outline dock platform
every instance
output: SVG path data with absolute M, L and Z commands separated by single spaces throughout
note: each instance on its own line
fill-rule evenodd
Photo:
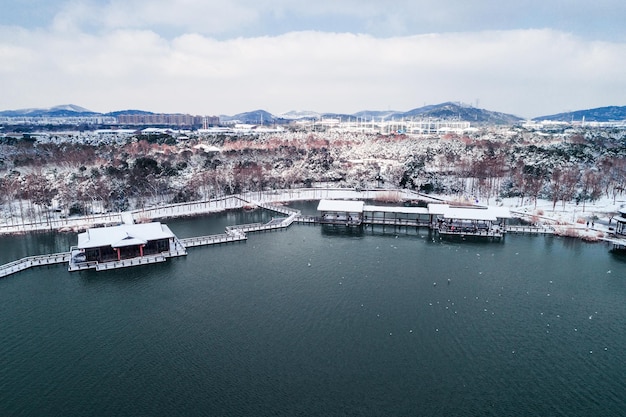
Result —
M 0 278 L 34 267 L 60 264 L 67 263 L 70 259 L 70 252 L 64 252 L 62 253 L 58 253 L 43 255 L 32 256 L 23 258 L 0 266 Z
M 225 233 L 223 234 L 209 235 L 205 236 L 185 238 L 180 239 L 181 244 L 186 248 L 226 243 L 243 241 L 247 240 L 247 236 L 244 234 L 239 235 L 233 234 L 229 234 Z
M 545 226 L 516 225 L 506 225 L 506 233 L 521 234 L 555 234 L 555 229 L 551 227 Z
M 99 262 L 91 261 L 80 260 L 79 252 L 75 251 L 26 257 L 0 266 L 0 278 L 34 267 L 67 263 L 69 271 L 80 271 L 90 269 L 100 271 L 163 262 L 172 257 L 185 256 L 188 248 L 212 245 L 248 241 L 247 233 L 280 230 L 288 228 L 292 223 L 366 227 L 380 226 L 398 228 L 428 228 L 444 236 L 474 236 L 492 238 L 502 238 L 506 233 L 521 234 L 555 234 L 554 228 L 546 226 L 492 224 L 496 220 L 486 217 L 487 209 L 476 209 L 465 213 L 479 214 L 486 219 L 482 223 L 472 218 L 472 223 L 460 221 L 463 215 L 450 216 L 444 220 L 436 221 L 436 213 L 429 215 L 429 209 L 418 207 L 362 206 L 356 206 L 355 202 L 343 202 L 341 207 L 329 206 L 327 212 L 322 211 L 322 216 L 304 215 L 298 210 L 282 205 L 243 200 L 250 204 L 282 215 L 264 223 L 256 223 L 228 226 L 224 233 L 186 238 L 178 238 L 172 234 L 169 246 L 165 251 L 124 259 L 107 259 Z M 626 248 L 626 239 L 613 239 L 609 240 L 615 247 Z M 447 207 L 441 212 L 446 215 Z M 362 216 L 359 209 L 367 215 Z

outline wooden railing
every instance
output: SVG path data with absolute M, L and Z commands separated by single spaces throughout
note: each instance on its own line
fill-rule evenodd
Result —
M 0 277 L 4 277 L 29 268 L 50 265 L 59 264 L 69 262 L 70 256 L 70 252 L 66 252 L 62 253 L 57 253 L 45 255 L 41 255 L 26 257 L 0 266 Z

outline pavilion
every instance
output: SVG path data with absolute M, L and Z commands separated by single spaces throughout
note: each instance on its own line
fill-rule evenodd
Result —
M 363 219 L 364 203 L 363 201 L 341 200 L 320 200 L 317 210 L 321 212 L 320 224 L 326 224 L 352 226 L 361 226 Z
M 619 210 L 619 216 L 617 216 L 613 218 L 616 222 L 615 233 L 615 235 L 624 238 L 626 238 L 626 208 L 623 208 Z
M 429 226 L 430 222 L 430 215 L 427 207 L 417 207 L 365 205 L 363 210 L 364 214 L 364 223 L 380 225 L 409 226 L 414 226 L 418 227 Z
M 69 266 L 75 265 L 79 267 L 93 265 L 110 262 L 119 262 L 136 258 L 143 259 L 153 258 L 157 256 L 176 256 L 180 254 L 185 254 L 184 247 L 180 251 L 178 241 L 176 237 L 167 225 L 157 222 L 138 224 L 122 224 L 117 226 L 96 228 L 89 229 L 82 233 L 78 234 L 78 244 L 71 248 L 72 258 Z
M 621 251 L 626 250 L 626 208 L 620 208 L 618 212 L 620 214 L 612 219 L 616 221 L 616 225 L 614 230 L 609 229 L 610 233 L 609 238 L 605 239 L 613 244 L 613 249 Z
M 451 206 L 447 204 L 429 204 L 428 209 L 431 216 L 436 220 L 438 232 L 442 235 L 483 236 L 494 237 L 501 237 L 506 229 L 506 220 L 512 217 L 508 208 L 504 207 L 460 206 Z

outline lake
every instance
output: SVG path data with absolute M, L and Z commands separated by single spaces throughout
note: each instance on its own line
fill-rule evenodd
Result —
M 65 265 L 32 269 L 0 280 L 0 415 L 7 416 L 411 416 L 525 416 L 623 416 L 626 400 L 626 257 L 610 252 L 608 246 L 549 236 L 508 236 L 500 242 L 442 240 L 427 230 L 349 229 L 294 224 L 286 231 L 250 234 L 247 242 L 189 249 L 188 256 L 153 265 L 102 272 L 88 271 L 69 273 Z M 201 217 L 165 221 L 179 237 L 223 232 L 226 225 L 267 221 L 274 214 L 259 210 L 251 212 L 234 211 Z M 0 238 L 3 263 L 31 254 L 64 251 L 75 242 L 75 235 L 50 233 Z M 297 208 L 312 211 L 316 203 L 297 203 Z

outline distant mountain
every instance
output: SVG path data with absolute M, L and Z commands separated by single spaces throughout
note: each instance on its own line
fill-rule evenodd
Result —
M 48 108 L 33 108 L 13 110 L 9 110 L 0 112 L 0 116 L 7 117 L 74 117 L 100 115 L 100 114 L 84 108 L 71 104 L 66 105 L 61 105 Z
M 120 115 L 133 115 L 138 114 L 143 115 L 154 114 L 153 112 L 138 110 L 128 109 L 130 110 L 125 110 L 110 112 L 103 115 L 105 116 L 116 117 Z
M 340 119 L 344 121 L 353 120 L 357 118 L 357 116 L 353 114 L 335 113 L 322 113 L 321 116 L 322 119 Z
M 288 111 L 290 112 L 283 113 L 277 116 L 282 119 L 289 120 L 294 120 L 313 119 L 317 119 L 321 117 L 320 113 L 312 111 Z
M 543 121 L 547 120 L 568 122 L 577 121 L 582 121 L 583 119 L 588 122 L 594 121 L 595 122 L 600 122 L 621 121 L 626 120 L 626 106 L 608 106 L 598 108 L 568 112 L 551 115 L 537 117 L 532 120 L 537 121 Z
M 372 119 L 372 118 L 380 120 L 386 120 L 402 112 L 389 110 L 387 111 L 373 111 L 367 110 L 365 111 L 360 111 L 352 115 L 353 116 L 361 118 Z
M 377 111 L 363 111 L 356 114 L 360 117 L 389 120 L 407 118 L 424 118 L 447 119 L 455 119 L 470 122 L 474 124 L 495 124 L 499 125 L 514 124 L 524 120 L 514 115 L 498 112 L 491 111 L 457 103 L 450 102 L 446 102 L 435 105 L 429 105 L 403 112 L 395 111 L 396 112 L 389 111 L 385 112 Z
M 481 109 L 456 103 L 448 102 L 436 105 L 430 105 L 410 110 L 405 112 L 388 110 L 384 111 L 371 110 L 358 112 L 353 114 L 335 113 L 321 113 L 310 111 L 291 111 L 276 116 L 264 110 L 258 110 L 236 114 L 232 116 L 220 115 L 221 122 L 257 124 L 277 124 L 288 123 L 295 120 L 308 120 L 324 118 L 331 118 L 340 119 L 345 121 L 357 118 L 367 120 L 389 120 L 407 118 L 422 118 L 455 119 L 470 122 L 474 124 L 513 124 L 518 123 L 524 119 L 513 115 Z
M 450 102 L 446 102 L 438 105 L 428 106 L 411 110 L 403 114 L 404 117 L 414 117 L 448 119 L 456 119 L 470 122 L 476 124 L 492 124 L 499 125 L 516 124 L 524 119 L 514 115 L 482 109 L 470 106 Z
M 519 123 L 524 120 L 514 115 L 488 110 L 453 102 L 446 102 L 440 104 L 423 106 L 407 111 L 381 110 L 366 110 L 357 112 L 353 114 L 333 113 L 321 113 L 310 111 L 292 111 L 277 115 L 261 109 L 232 115 L 220 115 L 221 122 L 253 124 L 285 124 L 297 120 L 310 120 L 324 118 L 333 118 L 340 119 L 345 121 L 358 118 L 364 120 L 387 120 L 417 118 L 452 119 L 467 121 L 475 125 L 507 125 Z M 0 111 L 0 117 L 73 117 L 106 116 L 115 117 L 128 114 L 155 114 L 148 111 L 131 109 L 110 112 L 105 114 L 95 112 L 73 104 L 67 104 L 46 108 L 34 108 Z M 551 120 L 568 122 L 585 120 L 591 122 L 619 121 L 626 120 L 626 106 L 610 106 L 537 117 L 534 121 Z
M 280 123 L 285 121 L 264 110 L 257 110 L 253 111 L 236 114 L 232 116 L 222 115 L 219 116 L 221 122 L 241 123 L 246 124 L 271 124 Z

